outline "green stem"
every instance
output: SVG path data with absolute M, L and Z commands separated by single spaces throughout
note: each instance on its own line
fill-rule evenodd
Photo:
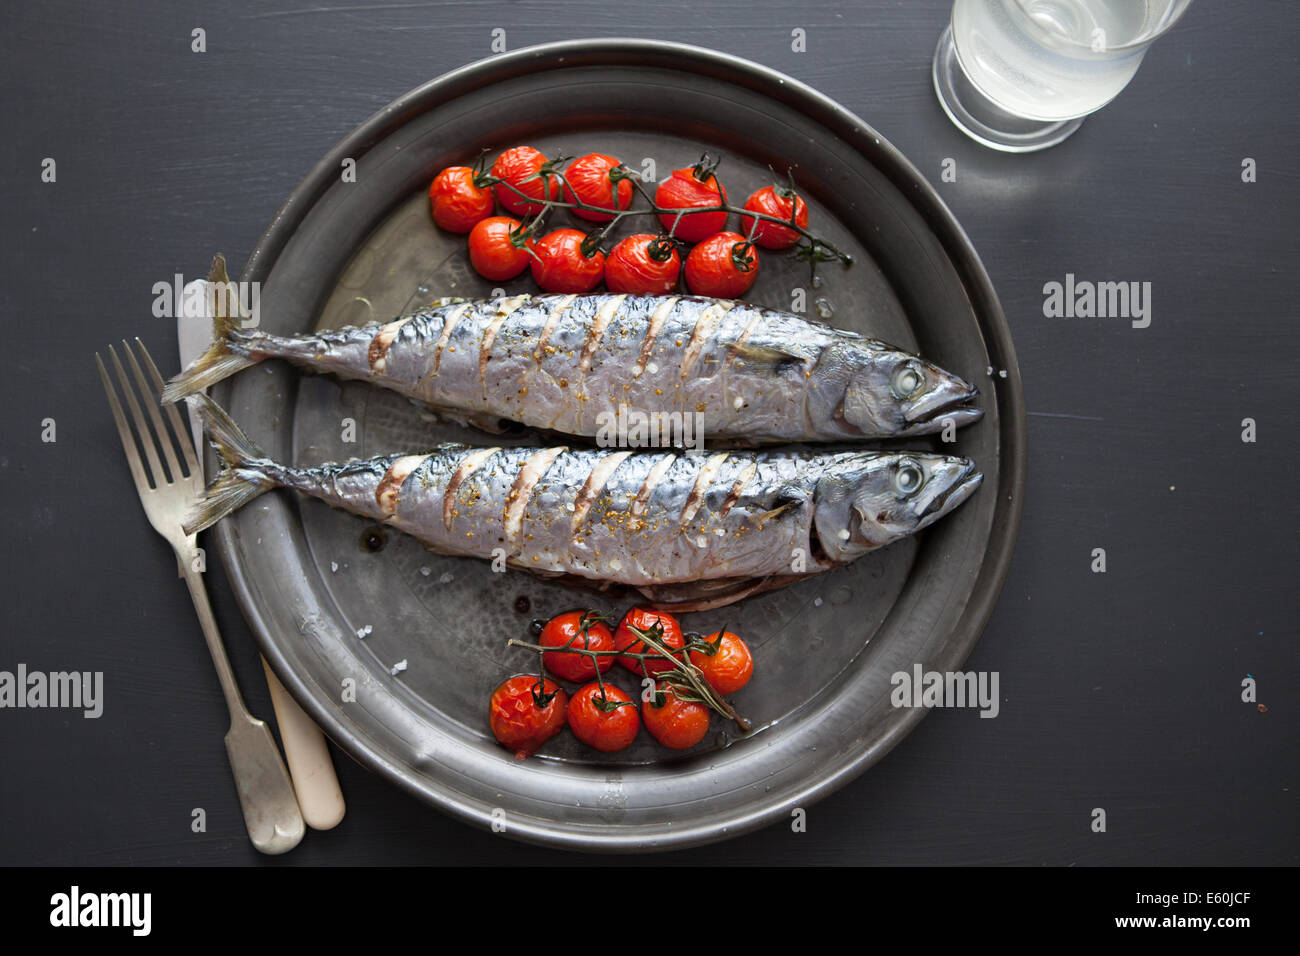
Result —
M 810 243 L 806 248 L 811 267 L 822 261 L 841 261 L 846 267 L 852 264 L 852 257 L 795 222 L 793 212 L 790 220 L 723 202 L 713 206 L 682 209 L 670 209 L 658 206 L 637 177 L 629 175 L 627 179 L 650 206 L 646 209 L 604 207 L 587 203 L 579 199 L 568 183 L 563 173 L 557 170 L 549 175 L 560 184 L 559 195 L 573 194 L 574 201 L 549 199 L 549 186 L 544 191 L 544 200 L 530 196 L 514 185 L 494 177 L 488 177 L 491 181 L 490 185 L 501 185 L 531 204 L 542 206 L 533 216 L 533 224 L 539 221 L 552 209 L 574 209 L 599 213 L 613 217 L 599 232 L 601 240 L 625 217 L 675 214 L 673 225 L 667 233 L 673 237 L 683 215 L 696 213 L 721 212 L 752 217 L 755 221 L 750 228 L 750 240 L 759 220 L 771 222 L 793 230 Z

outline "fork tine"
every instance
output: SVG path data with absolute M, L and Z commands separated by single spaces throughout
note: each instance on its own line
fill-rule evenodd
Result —
M 115 350 L 110 344 L 109 352 L 118 375 L 119 385 L 125 398 L 136 428 L 136 433 L 149 465 L 155 488 L 161 488 L 168 483 L 156 450 L 154 442 L 130 381 L 124 368 Z
M 141 393 L 141 398 L 148 410 L 160 448 L 167 462 L 172 482 L 182 479 L 180 467 L 174 448 L 175 443 L 169 434 L 163 421 L 156 395 L 144 374 L 129 343 L 123 339 L 124 350 Z
M 111 384 L 109 376 L 100 355 L 96 353 L 95 358 L 110 406 L 138 492 L 142 495 L 150 491 L 142 466 L 142 462 L 123 411 Z
M 176 405 L 170 403 L 164 406 L 174 434 L 185 458 L 189 475 L 196 475 L 200 469 L 190 432 L 185 428 Z M 153 393 L 156 400 L 164 387 L 164 382 L 155 364 L 142 341 L 137 337 L 135 341 L 153 384 Z

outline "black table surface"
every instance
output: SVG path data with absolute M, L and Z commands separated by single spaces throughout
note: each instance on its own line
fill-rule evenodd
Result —
M 7 529 L 0 669 L 104 671 L 104 715 L 93 720 L 65 710 L 0 709 L 0 864 L 524 864 L 583 860 L 471 828 L 423 804 L 334 751 L 349 814 L 281 859 L 260 858 L 247 841 L 222 744 L 227 711 L 172 555 L 143 520 L 91 359 L 110 342 L 138 334 L 174 367 L 175 323 L 152 315 L 155 282 L 201 276 L 216 249 L 239 268 L 277 207 L 308 169 L 354 126 L 412 86 L 489 54 L 495 28 L 510 48 L 579 37 L 631 36 L 685 41 L 753 59 L 812 85 L 864 118 L 915 162 L 962 222 L 992 276 L 1015 336 L 1029 406 L 1030 479 L 1018 549 L 998 607 L 967 668 L 999 672 L 1003 700 L 996 720 L 969 710 L 936 710 L 881 763 L 808 811 L 806 833 L 784 825 L 653 860 L 689 864 L 1293 864 L 1300 861 L 1297 693 L 1297 345 L 1297 14 L 1288 3 L 1198 4 L 1153 48 L 1131 85 L 1062 146 L 1026 157 L 995 153 L 968 141 L 943 115 L 930 85 L 930 61 L 951 2 L 703 0 L 692 8 L 601 0 L 494 3 L 141 2 L 119 5 L 26 1 L 0 12 L 0 66 L 7 133 L 0 142 L 4 274 L 0 310 L 9 357 L 1 381 L 0 511 Z M 1126 320 L 1045 317 L 1044 284 L 1077 279 L 1151 282 L 1151 325 L 1137 330 Z M 218 561 L 207 580 L 241 685 L 255 713 L 272 714 L 256 650 Z M 1106 549 L 1107 572 L 1091 571 L 1094 548 Z M 193 29 L 206 31 L 206 53 L 191 51 Z M 193 809 L 206 810 L 206 832 L 191 831 Z M 56 182 L 41 181 L 44 158 L 56 160 Z M 1242 701 L 1246 676 L 1257 681 L 1257 702 Z M 1106 832 L 1092 831 L 1093 808 L 1106 810 Z M 806 30 L 806 53 L 791 50 L 794 29 Z M 1256 422 L 1257 441 L 1242 441 L 1245 418 Z

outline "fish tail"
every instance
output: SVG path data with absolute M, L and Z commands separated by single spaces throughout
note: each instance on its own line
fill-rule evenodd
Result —
M 206 389 L 243 369 L 259 363 L 266 356 L 250 351 L 239 343 L 241 329 L 239 311 L 228 307 L 231 298 L 228 292 L 219 296 L 213 317 L 214 327 L 213 344 L 184 370 L 165 385 L 161 397 L 163 403 L 171 403 Z M 230 287 L 224 258 L 219 253 L 214 259 L 208 278 L 209 286 L 218 286 L 228 291 Z
M 279 484 L 267 471 L 268 460 L 257 446 L 253 444 L 224 410 L 205 394 L 197 393 L 186 398 L 191 408 L 198 414 L 221 461 L 221 470 L 217 478 L 207 489 L 204 496 L 192 509 L 183 523 L 184 532 L 192 534 L 205 529 Z

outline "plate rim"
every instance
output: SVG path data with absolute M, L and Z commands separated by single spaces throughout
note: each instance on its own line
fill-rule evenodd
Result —
M 361 156 L 414 113 L 453 99 L 462 92 L 540 70 L 588 65 L 628 65 L 629 59 L 670 60 L 682 72 L 701 72 L 745 85 L 788 105 L 796 105 L 870 160 L 909 201 L 936 238 L 962 281 L 988 352 L 1006 373 L 993 391 L 1001 424 L 998 452 L 1001 492 L 991 522 L 985 555 L 965 609 L 952 633 L 957 667 L 962 666 L 982 636 L 1004 586 L 1019 534 L 1027 476 L 1027 421 L 1022 382 L 1009 326 L 991 281 L 966 232 L 932 186 L 896 147 L 852 111 L 797 79 L 747 59 L 703 47 L 663 40 L 605 37 L 538 44 L 474 61 L 415 87 L 366 119 L 336 144 L 289 193 L 254 246 L 241 273 L 241 281 L 263 280 L 300 223 L 336 180 L 342 158 Z M 343 723 L 308 692 L 306 682 L 289 668 L 254 600 L 251 584 L 238 560 L 234 530 L 223 521 L 213 530 L 232 591 L 261 651 L 292 695 L 336 744 L 359 763 L 466 823 L 490 823 L 476 806 L 433 793 L 421 786 L 409 766 L 392 760 L 369 745 L 366 734 Z M 737 836 L 785 818 L 786 804 L 741 812 L 720 833 L 715 823 L 684 825 L 648 843 L 633 830 L 592 836 L 558 825 L 549 828 L 514 822 L 507 835 L 529 842 L 570 850 L 633 853 L 685 848 Z M 817 778 L 797 794 L 801 806 L 823 798 L 849 783 L 896 746 L 928 712 L 925 708 L 910 708 L 882 731 L 879 739 L 827 775 Z

